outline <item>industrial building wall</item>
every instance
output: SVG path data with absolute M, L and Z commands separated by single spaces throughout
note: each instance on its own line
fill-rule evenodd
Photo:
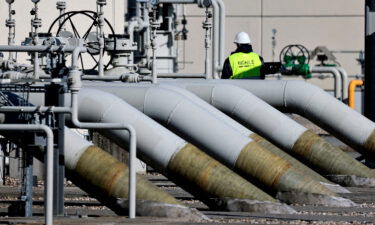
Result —
M 274 60 L 278 61 L 280 52 L 283 47 L 290 44 L 303 44 L 307 49 L 312 50 L 318 46 L 323 45 L 332 50 L 339 51 L 334 53 L 338 60 L 348 73 L 352 75 L 361 73 L 361 67 L 356 59 L 359 58 L 359 52 L 364 50 L 364 0 L 313 0 L 223 0 L 226 6 L 226 56 L 236 48 L 233 43 L 234 35 L 240 31 L 245 31 L 250 34 L 253 44 L 254 50 L 263 56 L 266 61 L 273 61 L 272 52 L 272 30 L 276 29 L 276 41 L 275 56 Z M 204 69 L 204 33 L 202 25 L 204 10 L 193 6 L 187 6 L 187 12 L 189 35 L 189 39 L 186 43 L 186 57 L 185 72 L 202 72 Z M 317 80 L 311 82 L 328 89 L 333 87 L 333 79 L 327 79 L 323 81 Z M 195 51 L 191 51 L 193 45 Z M 184 60 L 180 57 L 180 61 Z
M 237 31 L 245 31 L 250 33 L 254 48 L 258 52 L 264 57 L 265 61 L 272 61 L 272 30 L 276 29 L 276 44 L 274 60 L 278 60 L 280 51 L 285 45 L 298 43 L 306 46 L 309 50 L 313 50 L 316 46 L 325 45 L 331 50 L 340 51 L 334 54 L 349 74 L 361 74 L 361 68 L 356 59 L 364 47 L 364 0 L 280 0 L 224 0 L 226 7 L 226 56 L 234 49 L 233 38 Z M 180 67 L 182 72 L 196 73 L 203 72 L 204 66 L 204 33 L 202 26 L 204 10 L 198 8 L 194 5 L 188 5 L 186 9 L 188 21 L 189 36 L 185 46 L 185 58 L 182 41 L 180 44 Z M 30 29 L 30 11 L 34 4 L 29 0 L 17 0 L 14 5 L 16 12 L 16 43 L 19 44 L 27 36 Z M 126 0 L 111 0 L 105 8 L 105 14 L 109 21 L 114 24 L 116 32 L 122 32 L 126 10 Z M 40 0 L 40 16 L 44 22 L 41 31 L 46 31 L 58 13 L 55 5 L 57 1 Z M 0 44 L 7 44 L 7 29 L 4 25 L 7 17 L 7 4 L 3 0 L 0 4 L 0 28 Z M 84 9 L 95 10 L 95 0 L 66 0 L 68 10 L 80 10 Z M 326 81 L 327 86 L 332 87 L 332 81 Z M 85 25 L 79 23 L 78 27 Z

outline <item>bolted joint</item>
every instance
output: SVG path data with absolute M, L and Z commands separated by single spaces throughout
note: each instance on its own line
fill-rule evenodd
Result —
M 38 18 L 32 20 L 32 25 L 34 28 L 38 28 L 42 27 L 42 20 Z
M 81 89 L 82 85 L 81 77 L 81 73 L 78 69 L 74 69 L 74 68 L 70 70 L 68 76 L 68 86 L 69 90 L 74 91 L 79 91 Z
M 129 73 L 131 74 L 122 75 L 120 78 L 122 82 L 129 83 L 138 83 L 141 79 L 139 75 L 140 74 L 133 73 Z
M 106 5 L 106 0 L 97 0 L 97 5 L 102 6 Z
M 15 20 L 13 19 L 7 19 L 6 22 L 6 27 L 10 28 L 15 27 Z
M 65 10 L 66 8 L 66 2 L 64 1 L 57 1 L 56 6 L 57 9 L 61 10 Z

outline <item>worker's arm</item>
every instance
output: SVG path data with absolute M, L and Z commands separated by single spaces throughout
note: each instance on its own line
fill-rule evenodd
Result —
M 227 58 L 224 63 L 222 73 L 221 79 L 229 79 L 233 74 L 233 73 L 229 60 L 229 58 Z

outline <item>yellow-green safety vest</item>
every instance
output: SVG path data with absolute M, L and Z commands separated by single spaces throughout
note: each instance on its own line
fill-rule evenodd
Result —
M 252 78 L 256 78 L 260 77 L 261 74 L 260 69 L 262 65 L 259 55 L 253 52 L 247 53 L 240 52 L 230 55 L 229 59 L 233 74 L 232 75 L 229 79 L 241 79 Z

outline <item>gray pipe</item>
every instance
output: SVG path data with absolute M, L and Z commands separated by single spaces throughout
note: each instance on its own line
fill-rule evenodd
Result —
M 219 39 L 220 29 L 219 25 L 220 15 L 219 17 L 220 11 L 217 1 L 213 0 L 215 1 L 212 1 L 213 15 L 213 17 L 212 38 L 212 72 L 212 77 L 215 79 L 219 78 L 217 71 L 217 69 L 219 62 L 219 47 L 220 49 Z
M 203 109 L 177 93 L 162 88 L 133 85 L 122 86 L 94 87 L 114 93 L 149 116 L 157 120 L 162 122 L 167 126 L 188 138 L 192 140 L 222 162 L 230 167 L 244 174 L 248 177 L 261 183 L 272 192 L 277 191 L 297 191 L 319 193 L 329 195 L 333 194 L 320 184 L 296 171 L 289 163 L 260 146 L 250 138 L 240 133 Z M 135 99 L 134 96 L 140 96 Z
M 220 33 L 219 40 L 219 58 L 217 70 L 221 70 L 221 65 L 223 65 L 225 58 L 224 54 L 225 52 L 225 34 L 226 36 L 225 29 L 225 6 L 223 0 L 213 0 L 217 2 L 220 9 L 219 24 L 219 35 Z M 216 79 L 218 78 L 220 77 L 216 77 Z
M 344 88 L 340 86 L 341 81 L 341 75 L 339 71 L 334 67 L 311 67 L 310 72 L 313 73 L 329 73 L 333 75 L 334 81 L 334 97 L 338 99 L 342 98 L 342 96 L 340 96 L 340 93 L 343 93 L 342 89 L 340 92 L 340 89 Z
M 90 89 L 83 89 L 79 94 L 79 118 L 84 121 L 112 123 L 130 123 L 136 130 L 138 136 L 142 137 L 137 140 L 137 145 L 139 149 L 139 155 L 141 159 L 155 168 L 178 182 L 184 187 L 194 187 L 191 191 L 201 198 L 214 197 L 249 198 L 264 201 L 275 201 L 274 199 L 225 167 L 205 154 L 201 152 L 195 147 L 185 141 L 169 131 L 132 107 L 119 98 L 110 94 L 96 90 Z M 125 143 L 129 141 L 129 137 L 126 133 L 115 130 L 106 130 L 102 132 L 122 147 L 126 147 Z M 143 92 L 140 90 L 137 95 L 133 96 L 132 100 L 143 99 Z
M 357 150 L 369 158 L 374 159 L 375 145 L 375 125 L 373 122 L 334 98 L 321 89 L 315 86 L 302 81 L 266 81 L 254 80 L 250 81 L 242 80 L 214 80 L 209 82 L 235 85 L 244 88 L 274 107 L 280 108 L 286 111 L 299 114 L 309 119 L 335 136 L 345 143 Z
M 59 51 L 64 52 L 71 52 L 77 47 L 71 47 L 63 46 L 65 47 L 55 46 L 40 46 L 42 45 L 34 46 L 17 46 L 13 45 L 13 46 L 4 45 L 0 45 L 0 51 L 9 52 L 55 52 Z
M 239 132 L 244 135 L 251 138 L 263 147 L 282 158 L 291 163 L 295 167 L 300 170 L 304 173 L 310 176 L 314 179 L 325 183 L 329 183 L 331 182 L 306 166 L 294 158 L 284 152 L 280 149 L 242 125 L 220 111 L 216 108 L 207 103 L 208 101 L 212 104 L 217 101 L 213 100 L 213 97 L 203 96 L 206 94 L 212 96 L 216 96 L 213 93 L 206 89 L 206 91 L 202 91 L 203 94 L 198 96 L 187 90 L 180 87 L 170 85 L 160 84 L 159 86 L 167 89 L 172 90 L 182 95 L 201 107 L 219 119 Z M 201 99 L 202 98 L 206 99 L 207 102 Z M 188 86 L 188 84 L 182 86 Z
M 337 148 L 327 143 L 323 140 L 315 135 L 311 134 L 307 129 L 275 109 L 247 91 L 232 85 L 212 84 L 199 84 L 179 83 L 178 85 L 186 88 L 225 113 L 254 130 L 258 133 L 274 142 L 283 149 L 294 155 L 316 169 L 326 174 L 345 174 L 363 176 L 374 176 L 373 172 Z M 304 140 L 307 133 L 309 133 L 309 137 L 317 140 L 324 148 L 320 149 L 317 143 L 314 148 L 309 145 L 298 145 Z M 348 163 L 352 167 L 346 167 Z M 341 160 L 331 160 L 339 158 Z M 308 143 L 312 143 L 311 139 Z
M 340 72 L 342 84 L 341 87 L 342 85 L 342 100 L 343 102 L 347 101 L 348 97 L 348 92 L 347 92 L 349 80 L 348 82 L 348 75 L 345 69 L 341 67 L 334 67 Z
M 65 164 L 67 171 L 66 175 L 71 181 L 97 199 L 118 214 L 123 215 L 123 206 L 117 202 L 117 199 L 129 198 L 129 170 L 127 166 L 117 160 L 112 156 L 84 139 L 79 135 L 65 127 Z M 179 201 L 166 192 L 159 189 L 153 184 L 137 175 L 137 199 L 140 201 L 149 201 L 171 204 L 182 205 Z M 150 215 L 150 212 L 144 212 L 142 209 L 137 212 L 144 216 Z

